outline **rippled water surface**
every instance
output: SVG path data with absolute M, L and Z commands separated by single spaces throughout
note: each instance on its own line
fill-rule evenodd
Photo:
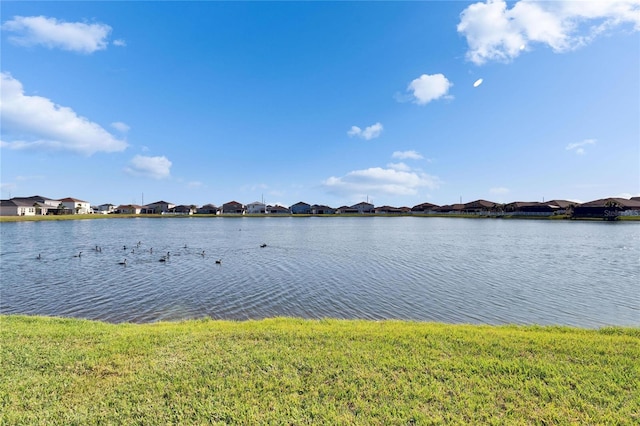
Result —
M 640 326 L 640 223 L 623 223 L 398 217 L 318 217 L 286 218 L 153 218 L 0 223 L 0 312 L 77 317 L 117 322 L 147 322 L 205 317 L 221 319 L 255 319 L 277 316 L 324 318 L 401 319 L 455 323 L 520 324 L 554 324 L 596 327 L 607 325 Z M 171 253 L 167 262 L 158 261 L 167 251 Z

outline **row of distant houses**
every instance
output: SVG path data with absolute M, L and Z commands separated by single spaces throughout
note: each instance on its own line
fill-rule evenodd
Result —
M 219 207 L 213 204 L 207 204 L 199 207 L 194 205 L 177 205 L 164 201 L 159 201 L 142 206 L 133 204 L 118 205 L 110 204 L 91 206 L 89 202 L 73 198 L 54 199 L 39 196 L 17 197 L 6 200 L 0 200 L 0 216 L 26 216 L 68 214 L 129 214 L 140 215 L 151 214 L 174 215 L 317 215 L 352 214 L 406 215 L 413 214 L 463 215 L 499 216 L 549 216 L 567 214 L 576 217 L 588 217 L 614 219 L 620 216 L 640 216 L 640 197 L 624 198 L 606 198 L 583 203 L 577 203 L 566 200 L 552 200 L 544 202 L 523 202 L 497 203 L 485 200 L 476 200 L 472 202 L 440 206 L 426 202 L 412 207 L 375 206 L 367 202 L 362 202 L 349 206 L 334 208 L 325 205 L 311 204 L 301 201 L 290 206 L 270 205 L 257 201 L 246 205 L 235 201 L 226 202 Z

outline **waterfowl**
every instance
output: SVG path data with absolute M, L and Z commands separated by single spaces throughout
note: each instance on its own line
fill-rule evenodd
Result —
M 79 257 L 77 258 L 81 257 L 82 253 L 82 251 L 80 252 L 76 255 L 73 256 L 75 257 Z
M 35 258 L 39 260 L 41 259 L 41 254 L 37 254 L 39 255 Z
M 126 266 L 127 265 L 127 261 L 125 258 L 122 262 L 118 262 L 119 265 L 124 265 Z
M 219 259 L 215 261 L 216 264 L 220 264 L 223 262 L 221 261 L 223 260 Z
M 264 243 L 259 246 L 262 248 L 268 247 L 267 246 L 267 244 Z
M 159 262 L 166 262 L 167 260 L 167 258 L 165 257 L 163 257 L 159 259 Z
M 202 257 L 206 256 L 205 255 L 205 251 L 203 250 L 201 254 Z

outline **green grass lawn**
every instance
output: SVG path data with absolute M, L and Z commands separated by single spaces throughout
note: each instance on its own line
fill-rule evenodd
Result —
M 367 425 L 446 424 L 638 424 L 640 417 L 640 328 L 611 328 L 596 330 L 550 327 L 476 326 L 390 321 L 300 320 L 279 318 L 257 321 L 235 322 L 206 320 L 138 325 L 132 324 L 109 324 L 79 320 L 0 315 L 0 424 L 296 424 L 356 424 Z

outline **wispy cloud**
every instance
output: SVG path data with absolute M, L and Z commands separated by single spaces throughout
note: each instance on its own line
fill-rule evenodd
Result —
M 121 39 L 118 39 L 113 41 L 113 45 L 120 47 L 125 47 L 127 45 L 125 40 Z
M 510 191 L 508 188 L 504 187 L 494 187 L 489 190 L 490 193 L 496 195 L 503 195 L 509 193 Z
M 379 137 L 383 130 L 383 125 L 378 122 L 367 127 L 363 130 L 357 126 L 352 126 L 350 130 L 346 133 L 351 137 L 358 137 L 366 140 L 370 140 Z
M 412 168 L 408 165 L 402 162 L 397 162 L 399 163 L 389 163 L 387 164 L 387 168 L 392 169 L 398 171 L 403 171 L 408 172 L 412 170 Z
M 566 150 L 575 152 L 576 154 L 580 155 L 584 155 L 585 153 L 585 147 L 587 146 L 596 144 L 596 139 L 587 139 L 583 141 L 575 143 L 571 143 L 566 146 Z
M 130 126 L 125 123 L 121 122 L 113 122 L 115 123 L 111 123 L 111 126 L 122 133 L 126 133 L 130 130 Z
M 441 73 L 432 75 L 424 74 L 409 83 L 407 90 L 410 94 L 410 100 L 419 105 L 425 105 L 430 102 L 442 98 L 452 99 L 452 96 L 448 95 L 448 91 L 454 85 Z
M 461 18 L 457 28 L 458 32 L 465 36 L 469 47 L 466 58 L 479 65 L 489 61 L 497 61 L 508 62 L 515 58 L 531 44 L 537 43 L 548 46 L 556 52 L 564 52 L 586 45 L 598 36 L 624 24 L 631 24 L 636 32 L 640 29 L 640 6 L 638 0 L 617 0 L 583 1 L 562 0 L 548 1 L 518 1 L 509 9 L 505 0 L 488 0 L 470 5 L 461 14 Z
M 76 114 L 71 108 L 58 105 L 45 97 L 25 95 L 22 84 L 8 73 L 0 73 L 0 116 L 2 127 L 2 146 L 11 149 L 48 149 L 73 151 L 87 155 L 91 155 L 97 152 L 116 152 L 125 150 L 127 146 L 126 142 L 115 137 L 98 124 Z M 14 138 L 10 135 L 19 135 Z
M 407 150 L 409 151 L 396 151 L 392 154 L 392 158 L 399 159 L 407 159 L 420 160 L 424 158 L 421 154 L 416 151 L 412 150 Z
M 108 44 L 107 38 L 112 30 L 110 26 L 100 23 L 66 22 L 43 16 L 16 16 L 2 24 L 2 30 L 14 33 L 8 40 L 18 45 L 31 46 L 40 45 L 50 48 L 54 48 L 88 54 L 100 50 L 106 49 Z
M 131 159 L 129 166 L 124 171 L 132 175 L 148 177 L 156 179 L 161 179 L 170 177 L 170 169 L 173 163 L 164 156 L 155 156 L 153 157 L 137 155 Z

